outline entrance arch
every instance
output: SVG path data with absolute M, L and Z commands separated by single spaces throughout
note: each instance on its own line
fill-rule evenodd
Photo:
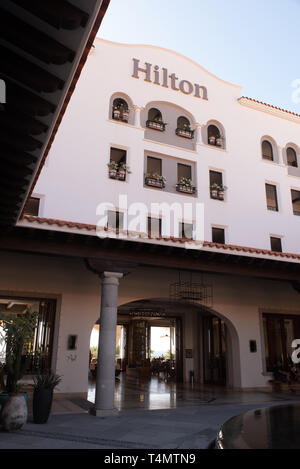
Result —
M 204 383 L 208 381 L 205 375 L 205 362 L 216 363 L 216 357 L 207 357 L 208 350 L 205 346 L 205 328 L 211 319 L 216 325 L 218 320 L 225 332 L 225 350 L 222 350 L 222 356 L 217 358 L 224 361 L 226 381 L 222 383 L 231 388 L 241 388 L 240 354 L 238 334 L 232 322 L 223 314 L 213 309 L 197 303 L 171 300 L 167 298 L 152 298 L 148 299 L 140 299 L 120 305 L 118 309 L 118 329 L 122 327 L 122 332 L 117 333 L 116 353 L 116 369 L 127 374 L 135 374 L 134 368 L 145 377 L 154 371 L 146 368 L 151 360 L 150 351 L 150 337 L 149 330 L 153 327 L 160 327 L 173 328 L 175 336 L 173 353 L 174 357 L 170 353 L 170 364 L 173 357 L 175 361 L 172 372 L 176 377 L 177 381 L 189 382 L 192 377 L 195 382 Z M 211 384 L 217 384 L 218 379 L 214 379 Z M 222 384 L 220 379 L 218 384 Z

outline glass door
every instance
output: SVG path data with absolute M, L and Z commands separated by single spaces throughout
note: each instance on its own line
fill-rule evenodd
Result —
M 226 332 L 226 327 L 224 321 L 216 317 L 205 317 L 203 320 L 203 336 L 204 358 L 204 382 L 210 384 L 215 384 L 226 385 L 226 340 L 225 336 Z

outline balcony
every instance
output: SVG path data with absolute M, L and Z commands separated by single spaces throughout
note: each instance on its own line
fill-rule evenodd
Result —
M 127 109 L 119 109 L 117 108 L 113 110 L 113 119 L 118 121 L 122 121 L 123 122 L 128 123 L 129 115 L 129 110 Z
M 185 178 L 181 178 L 177 185 L 176 186 L 176 190 L 179 192 L 187 194 L 195 194 L 196 192 L 196 188 L 192 183 L 191 179 Z
M 228 189 L 224 186 L 218 186 L 217 184 L 213 184 L 210 188 L 210 195 L 212 199 L 224 201 L 225 197 L 225 191 Z
M 130 173 L 129 168 L 125 163 L 117 163 L 113 161 L 111 161 L 108 165 L 108 174 L 110 179 L 125 181 L 126 179 L 126 173 Z
M 176 132 L 176 135 L 184 138 L 193 139 L 194 137 L 194 130 L 188 129 L 177 128 L 175 132 Z
M 165 131 L 166 126 L 167 124 L 161 121 L 159 121 L 147 120 L 146 125 L 146 127 L 151 129 L 154 130 L 161 131 L 161 132 Z
M 145 183 L 147 186 L 163 189 L 165 186 L 166 179 L 164 177 L 157 174 L 150 174 L 145 177 Z

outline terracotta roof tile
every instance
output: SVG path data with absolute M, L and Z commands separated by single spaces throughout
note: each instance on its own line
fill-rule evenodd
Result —
M 300 254 L 286 253 L 272 251 L 270 250 L 254 248 L 242 246 L 225 244 L 221 244 L 212 242 L 204 241 L 203 247 L 215 248 L 220 249 L 234 251 L 241 251 L 250 253 L 254 253 L 266 255 L 274 257 L 290 258 L 300 260 Z M 46 224 L 50 226 L 56 225 L 60 227 L 67 227 L 71 229 L 86 230 L 91 231 L 96 231 L 96 225 L 87 224 L 83 223 L 66 221 L 63 220 L 44 218 L 34 216 L 26 215 L 22 219 L 31 223 Z M 187 242 L 195 242 L 187 238 L 165 237 L 161 237 L 160 240 L 166 241 L 171 241 L 175 243 L 179 243 L 183 244 Z M 142 240 L 147 234 L 145 233 L 133 233 L 139 236 Z M 111 231 L 106 228 L 102 228 L 106 231 Z
M 244 96 L 243 96 L 237 100 L 239 100 L 246 99 L 253 102 L 264 105 L 265 106 L 278 110 L 289 114 L 298 117 L 300 117 L 300 114 L 295 113 L 291 111 L 278 107 L 264 102 L 251 98 Z

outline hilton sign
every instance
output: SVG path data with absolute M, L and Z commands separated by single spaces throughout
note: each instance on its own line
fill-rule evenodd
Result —
M 180 80 L 176 75 L 176 73 L 169 74 L 168 70 L 165 68 L 160 69 L 160 67 L 156 65 L 153 68 L 153 65 L 149 63 L 145 62 L 144 67 L 140 67 L 140 60 L 133 58 L 133 72 L 132 77 L 139 79 L 140 78 L 140 74 L 144 74 L 144 81 L 148 82 L 165 87 L 166 88 L 170 88 L 176 91 L 180 91 L 186 95 L 192 95 L 197 98 L 208 100 L 207 93 L 207 88 L 198 84 L 194 84 L 187 80 Z

